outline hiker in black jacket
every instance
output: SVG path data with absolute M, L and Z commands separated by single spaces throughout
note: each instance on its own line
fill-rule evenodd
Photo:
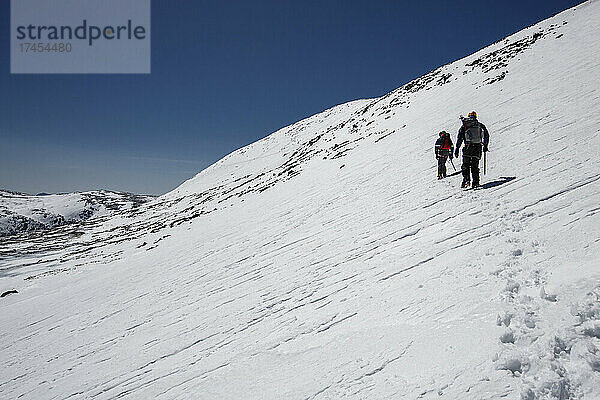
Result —
M 435 144 L 435 155 L 438 161 L 438 179 L 442 179 L 447 176 L 446 163 L 448 158 L 452 160 L 454 149 L 453 143 L 451 139 L 450 134 L 445 131 L 439 132 L 439 137 Z
M 488 152 L 489 134 L 487 128 L 482 123 L 478 121 L 476 112 L 472 111 L 467 118 L 461 117 L 462 125 L 459 130 L 458 135 L 455 153 L 457 159 L 459 155 L 459 150 L 463 142 L 465 143 L 463 151 L 463 161 L 461 169 L 463 176 L 462 188 L 468 188 L 471 183 L 471 175 L 474 188 L 480 186 L 479 167 L 479 162 L 483 152 Z

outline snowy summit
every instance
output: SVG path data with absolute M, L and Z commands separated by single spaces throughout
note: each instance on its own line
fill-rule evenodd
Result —
M 456 62 L 438 68 L 380 98 L 355 101 L 332 108 L 280 130 L 224 158 L 168 194 L 111 215 L 45 231 L 19 232 L 0 238 L 0 399 L 65 399 L 600 399 L 600 1 L 589 1 L 528 28 Z M 433 144 L 443 129 L 456 141 L 461 116 L 475 110 L 488 130 L 490 139 L 481 191 L 461 191 L 460 178 L 449 164 L 448 177 L 437 181 Z

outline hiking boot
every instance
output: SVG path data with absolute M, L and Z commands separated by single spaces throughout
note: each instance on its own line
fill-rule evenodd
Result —
M 470 181 L 466 180 L 463 180 L 462 185 L 461 183 L 461 188 L 468 188 L 470 185 Z

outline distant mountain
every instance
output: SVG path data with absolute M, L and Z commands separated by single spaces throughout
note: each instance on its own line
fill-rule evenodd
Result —
M 126 211 L 138 207 L 154 197 L 107 191 L 94 191 L 64 194 L 39 194 L 34 196 L 10 191 L 0 190 L 0 237 L 26 232 L 44 230 L 68 224 L 77 223 L 95 217 L 108 216 L 121 211 Z

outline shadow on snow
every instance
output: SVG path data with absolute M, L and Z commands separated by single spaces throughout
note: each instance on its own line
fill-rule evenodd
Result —
M 482 185 L 482 188 L 485 189 L 496 187 L 516 179 L 516 177 L 500 177 L 499 179 L 491 182 L 488 182 Z

